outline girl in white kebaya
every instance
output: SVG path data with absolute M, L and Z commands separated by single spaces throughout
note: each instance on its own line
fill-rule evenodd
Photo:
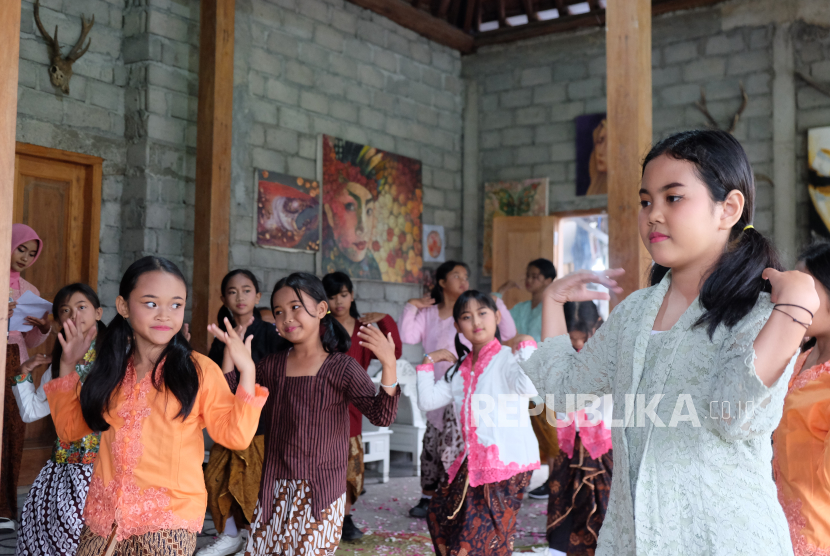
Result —
M 454 305 L 453 316 L 457 333 L 455 341 L 458 359 L 448 350 L 443 349 L 427 354 L 418 369 L 418 405 L 424 412 L 452 404 L 456 422 L 445 426 L 442 458 L 447 474 L 429 504 L 427 519 L 436 554 L 468 553 L 484 556 L 512 555 L 517 513 L 533 470 L 540 468 L 538 444 L 529 421 L 528 399 L 537 395 L 536 389 L 518 364 L 518 359 L 526 359 L 537 345 L 529 335 L 513 341 L 517 354 L 500 342 L 498 330 L 501 314 L 490 295 L 471 290 L 462 294 Z M 438 383 L 434 379 L 434 364 L 445 361 L 456 363 Z M 461 334 L 472 344 L 471 350 L 461 343 Z

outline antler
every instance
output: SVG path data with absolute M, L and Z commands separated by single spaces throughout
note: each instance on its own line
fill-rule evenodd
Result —
M 714 118 L 708 110 L 706 103 L 706 98 L 705 91 L 702 86 L 700 90 L 701 96 L 700 100 L 695 102 L 695 106 L 702 112 L 709 122 L 710 126 L 716 129 L 719 129 L 719 126 Z
M 74 62 L 86 53 L 91 44 L 91 38 L 83 48 L 81 48 L 95 22 L 95 18 L 94 13 L 91 20 L 87 21 L 83 14 L 81 15 L 82 23 L 82 29 L 80 37 L 71 51 L 67 54 L 66 59 Z
M 733 115 L 732 123 L 728 131 L 730 134 L 733 133 L 738 123 L 740 117 L 746 108 L 748 103 L 748 96 L 746 92 L 742 82 L 741 81 L 740 87 L 742 98 L 742 103 L 737 112 Z
M 710 127 L 717 129 L 721 129 L 720 126 L 708 110 L 706 102 L 705 88 L 701 87 L 701 96 L 700 100 L 695 102 L 695 107 L 705 116 L 709 123 Z M 748 104 L 748 96 L 745 90 L 743 83 L 739 84 L 742 97 L 742 103 L 734 115 L 728 131 L 731 135 L 735 130 L 739 121 L 740 117 L 745 110 Z
M 58 41 L 58 28 L 56 24 L 54 37 L 48 34 L 43 25 L 39 16 L 39 0 L 36 0 L 34 7 L 34 15 L 36 24 L 40 32 L 47 43 L 49 48 L 52 53 L 52 57 L 60 56 L 60 49 Z

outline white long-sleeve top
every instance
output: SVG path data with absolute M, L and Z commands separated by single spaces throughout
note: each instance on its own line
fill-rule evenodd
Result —
M 515 356 L 510 349 L 495 339 L 480 350 L 474 366 L 472 355 L 465 357 L 450 382 L 442 379 L 435 382 L 433 364 L 417 366 L 418 404 L 423 411 L 431 411 L 452 404 L 463 433 L 464 450 L 448 468 L 450 483 L 467 457 L 470 485 L 475 486 L 502 481 L 523 472 L 540 468 L 538 442 L 531 427 L 528 406 L 529 399 L 538 395 L 537 389 L 519 365 L 519 360 L 526 360 L 537 346 L 534 341 L 522 342 Z
M 50 365 L 41 378 L 40 386 L 36 389 L 29 374 L 21 381 L 16 383 L 13 388 L 13 392 L 19 409 L 22 420 L 26 423 L 30 423 L 46 417 L 51 413 L 44 389 L 45 384 L 51 381 L 52 377 L 52 367 Z

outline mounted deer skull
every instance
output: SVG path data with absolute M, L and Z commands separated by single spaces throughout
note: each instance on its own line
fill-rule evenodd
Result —
M 58 38 L 58 28 L 56 24 L 54 37 L 50 36 L 43 26 L 39 16 L 39 0 L 36 0 L 34 7 L 34 16 L 38 29 L 46 41 L 51 59 L 51 64 L 49 68 L 50 80 L 53 86 L 60 88 L 64 93 L 69 94 L 69 82 L 73 74 L 73 63 L 85 54 L 91 44 L 91 38 L 84 47 L 83 44 L 95 22 L 94 14 L 90 21 L 86 20 L 83 13 L 81 17 L 82 23 L 81 35 L 73 48 L 66 56 L 62 56 Z

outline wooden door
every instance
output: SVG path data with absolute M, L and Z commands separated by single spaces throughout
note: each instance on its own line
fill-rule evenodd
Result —
M 556 216 L 528 216 L 512 217 L 503 216 L 493 218 L 493 260 L 492 287 L 494 291 L 509 280 L 515 281 L 522 289 L 511 289 L 502 298 L 507 307 L 511 308 L 517 303 L 531 299 L 531 295 L 523 288 L 525 279 L 527 263 L 538 258 L 545 258 L 553 261 L 556 241 Z
M 14 222 L 27 224 L 37 232 L 43 241 L 43 250 L 35 264 L 22 273 L 22 277 L 36 286 L 42 298 L 52 301 L 60 288 L 72 282 L 84 282 L 97 290 L 97 270 L 101 188 L 101 158 L 18 143 L 15 157 Z M 27 425 L 19 485 L 31 484 L 45 461 L 49 458 L 55 434 L 52 418 L 48 417 Z M 39 353 L 50 354 L 56 341 L 54 333 L 39 347 L 29 350 L 29 356 Z M 48 366 L 43 366 L 33 373 L 34 384 L 39 385 L 40 378 Z

